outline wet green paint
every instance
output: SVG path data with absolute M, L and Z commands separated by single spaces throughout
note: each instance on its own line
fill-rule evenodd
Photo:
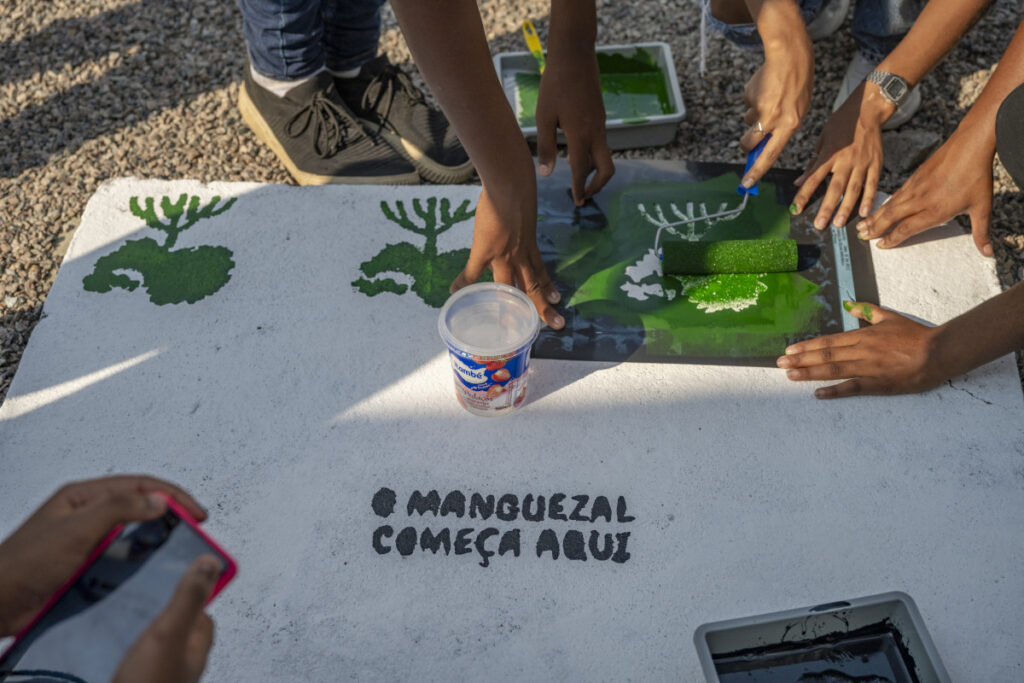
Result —
M 607 119 L 625 119 L 627 123 L 638 124 L 647 122 L 650 116 L 674 113 L 674 109 L 667 87 L 665 74 L 658 66 L 651 54 L 638 47 L 632 55 L 598 53 L 597 57 L 604 105 Z M 536 111 L 541 75 L 536 73 L 516 73 L 520 124 L 524 126 L 536 126 Z
M 140 286 L 149 294 L 150 301 L 157 305 L 187 303 L 192 304 L 215 293 L 230 280 L 230 272 L 235 265 L 232 251 L 222 246 L 203 246 L 172 250 L 180 233 L 192 227 L 200 220 L 218 215 L 228 210 L 237 201 L 233 198 L 218 207 L 220 197 L 214 196 L 206 206 L 200 207 L 200 197 L 183 194 L 174 203 L 167 197 L 161 198 L 160 207 L 163 218 L 158 217 L 154 198 L 146 197 L 142 208 L 136 196 L 129 199 L 129 211 L 146 221 L 147 227 L 165 233 L 163 245 L 149 237 L 128 241 L 115 251 L 98 259 L 91 274 L 82 279 L 84 290 L 105 294 L 116 287 L 132 292 Z
M 662 245 L 664 255 L 663 272 L 674 275 L 689 274 L 722 274 L 780 272 L 795 272 L 798 268 L 798 254 L 797 243 L 790 239 L 752 239 L 745 240 L 701 241 L 665 240 Z
M 559 237 L 554 250 L 565 255 L 555 268 L 560 281 L 580 283 L 568 302 L 582 318 L 595 320 L 608 315 L 622 325 L 643 325 L 647 354 L 671 356 L 765 356 L 781 354 L 790 340 L 813 332 L 823 309 L 817 285 L 795 273 L 729 274 L 677 276 L 661 276 L 653 249 L 656 226 L 644 218 L 638 207 L 644 206 L 649 216 L 656 216 L 659 207 L 666 218 L 679 219 L 672 215 L 672 204 L 683 214 L 703 203 L 709 213 L 737 205 L 736 176 L 729 174 L 698 184 L 655 183 L 632 186 L 612 197 L 605 231 L 579 231 Z M 762 193 L 750 197 L 745 210 L 737 219 L 713 222 L 700 221 L 684 228 L 686 238 L 707 240 L 787 238 L 790 217 L 786 206 L 775 203 L 773 185 L 762 181 Z
M 473 217 L 476 210 L 469 210 L 469 200 L 465 200 L 452 212 L 450 199 L 431 197 L 424 202 L 418 199 L 412 200 L 412 209 L 418 221 L 409 216 L 404 201 L 395 201 L 393 209 L 385 200 L 380 203 L 381 210 L 386 218 L 400 227 L 424 238 L 424 245 L 420 248 L 408 242 L 388 244 L 377 254 L 360 265 L 361 277 L 351 283 L 359 292 L 371 297 L 382 293 L 403 294 L 410 290 L 431 307 L 440 308 L 448 298 L 450 285 L 465 266 L 470 250 L 466 248 L 445 252 L 438 252 L 437 238 L 455 225 Z M 388 273 L 402 274 L 412 279 L 412 285 L 407 285 L 387 276 Z M 488 274 L 483 280 L 490 279 Z

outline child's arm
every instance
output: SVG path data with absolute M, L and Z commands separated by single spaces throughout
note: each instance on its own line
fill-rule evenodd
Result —
M 1024 282 L 938 327 L 927 327 L 898 314 L 867 303 L 843 303 L 854 316 L 872 322 L 872 327 L 817 338 L 792 345 L 778 361 L 778 366 L 787 369 L 787 377 L 793 381 L 847 379 L 838 384 L 817 389 L 814 396 L 824 399 L 866 394 L 895 394 L 925 391 L 1015 350 L 1024 349 Z
M 516 285 L 530 296 L 543 320 L 553 328 L 561 328 L 565 322 L 551 307 L 561 299 L 542 263 L 536 240 L 537 201 L 535 172 L 532 157 L 494 71 L 479 12 L 474 0 L 392 0 L 392 5 L 417 65 L 473 161 L 484 187 L 477 208 L 472 249 L 465 268 L 452 285 L 453 291 L 477 280 L 486 268 L 491 268 L 495 281 Z
M 947 142 L 915 172 L 887 203 L 857 227 L 862 238 L 871 239 L 884 236 L 878 245 L 884 248 L 898 245 L 911 236 L 947 222 L 955 216 L 966 213 L 970 216 L 975 244 L 984 255 L 993 256 L 988 234 L 992 203 L 992 167 L 996 145 L 995 120 L 1001 103 L 1013 89 L 1024 82 L 1024 22 L 1022 22 L 984 90 Z
M 553 171 L 557 154 L 556 128 L 560 127 L 565 133 L 572 176 L 572 192 L 575 203 L 580 206 L 603 187 L 614 173 L 614 166 L 606 140 L 605 123 L 606 118 L 594 45 L 596 38 L 596 10 L 594 0 L 559 0 L 551 2 L 551 19 L 547 50 L 547 65 L 541 80 L 536 116 L 537 122 L 537 148 L 539 172 L 546 177 Z M 592 171 L 597 171 L 588 185 L 587 180 Z
M 831 174 L 831 179 L 814 222 L 815 228 L 824 229 L 835 212 L 834 224 L 842 227 L 853 214 L 860 199 L 859 216 L 866 217 L 872 209 L 882 166 L 881 126 L 896 112 L 896 107 L 882 95 L 879 85 L 864 81 L 828 120 L 815 149 L 816 157 L 796 183 L 801 186 L 794 200 L 795 210 L 801 213 L 817 188 Z M 992 0 L 933 0 L 926 5 L 908 33 L 895 49 L 878 65 L 877 70 L 901 76 L 913 89 L 943 57 L 979 17 L 983 9 Z
M 744 186 L 751 187 L 771 168 L 790 139 L 799 127 L 810 106 L 813 83 L 814 54 L 812 45 L 799 10 L 794 0 L 744 0 L 750 15 L 756 25 L 764 46 L 764 63 L 746 84 L 744 99 L 748 107 L 744 120 L 750 127 L 739 143 L 746 150 L 753 149 L 766 134 L 772 135 L 757 161 L 742 180 Z

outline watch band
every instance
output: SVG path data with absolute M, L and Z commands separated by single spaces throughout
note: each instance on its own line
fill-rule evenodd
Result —
M 908 82 L 900 76 L 886 72 L 877 70 L 872 70 L 865 79 L 878 85 L 884 97 L 898 108 L 906 101 L 910 93 L 910 88 Z

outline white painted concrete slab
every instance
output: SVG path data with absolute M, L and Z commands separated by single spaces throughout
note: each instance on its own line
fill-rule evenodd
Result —
M 436 311 L 412 293 L 367 296 L 352 289 L 361 264 L 387 244 L 411 237 L 380 214 L 379 201 L 439 196 L 475 200 L 475 188 L 317 188 L 120 180 L 104 185 L 91 200 L 0 415 L 0 533 L 6 534 L 62 481 L 111 472 L 147 472 L 178 481 L 212 509 L 208 529 L 240 562 L 240 576 L 212 607 L 219 631 L 206 680 L 700 680 L 691 634 L 703 622 L 894 590 L 914 596 L 954 681 L 1015 681 L 1024 665 L 1024 582 L 1024 403 L 1012 358 L 997 361 L 928 395 L 821 402 L 777 369 L 534 361 L 528 404 L 514 417 L 492 420 L 471 417 L 455 401 L 447 358 L 436 332 Z M 142 289 L 99 294 L 82 289 L 98 258 L 153 232 L 127 210 L 130 197 L 183 194 L 239 198 L 233 207 L 181 233 L 176 247 L 226 246 L 235 264 L 227 285 L 193 304 L 154 305 Z M 991 263 L 978 256 L 968 236 L 958 235 L 875 255 L 882 303 L 940 323 L 998 291 Z M 625 499 L 630 522 L 504 521 L 407 516 L 408 496 L 431 490 L 487 494 L 582 495 Z M 425 528 L 520 530 L 521 556 L 491 557 L 485 569 L 478 554 L 376 553 L 372 533 L 382 526 Z M 543 529 L 629 533 L 625 562 L 538 558 L 534 546 Z M 383 520 L 370 505 L 382 486 L 397 493 L 396 513 Z M 471 221 L 440 236 L 441 251 L 469 246 Z

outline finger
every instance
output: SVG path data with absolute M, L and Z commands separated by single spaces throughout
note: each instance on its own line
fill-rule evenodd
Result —
M 941 224 L 941 222 L 936 220 L 928 213 L 922 211 L 902 220 L 886 235 L 878 243 L 879 248 L 891 248 L 897 246 L 914 235 Z
M 214 621 L 204 612 L 200 612 L 194 624 L 186 645 L 185 654 L 185 663 L 186 675 L 189 681 L 198 681 L 206 665 L 208 657 L 214 642 Z
M 843 301 L 843 306 L 845 310 L 855 317 L 859 319 L 865 320 L 873 325 L 882 322 L 890 317 L 890 312 L 876 305 L 865 302 L 859 302 Z
M 748 129 L 741 138 L 739 142 L 740 146 L 744 151 L 748 152 L 758 145 L 761 141 L 769 132 L 763 121 L 760 131 L 758 128 L 755 120 L 755 124 Z M 762 151 L 762 158 L 765 152 Z
M 849 361 L 835 361 L 813 366 L 786 369 L 786 378 L 793 381 L 832 380 L 859 376 L 862 363 L 858 359 Z
M 865 390 L 868 381 L 863 378 L 853 378 L 838 384 L 816 389 L 814 393 L 815 398 L 822 399 L 830 399 L 847 397 L 869 393 L 874 393 Z
M 862 218 L 868 216 L 873 208 L 878 185 L 880 172 L 878 164 L 872 164 L 867 170 L 859 214 Z
M 845 227 L 850 217 L 854 212 L 855 207 L 861 195 L 864 185 L 864 181 L 865 169 L 854 169 L 847 182 L 845 191 L 839 208 L 833 221 L 833 225 L 837 227 Z
M 765 133 L 771 132 L 772 136 L 750 170 L 744 176 L 742 183 L 744 187 L 750 188 L 774 165 L 792 134 L 794 130 L 780 129 L 769 130 L 769 125 L 764 125 Z
M 202 612 L 221 573 L 221 562 L 213 555 L 202 555 L 194 561 L 179 582 L 175 591 L 167 605 L 150 627 L 153 635 L 170 646 L 176 645 L 185 646 L 196 623 L 199 616 Z
M 778 367 L 785 369 L 810 367 L 839 362 L 856 360 L 864 353 L 855 345 L 845 345 L 843 346 L 829 346 L 803 353 L 787 354 L 779 358 L 777 362 Z
M 758 114 L 756 108 L 750 106 L 746 111 L 743 117 L 744 123 L 748 126 L 754 126 L 758 118 Z
M 916 202 L 904 200 L 897 193 L 884 204 L 873 214 L 858 225 L 859 236 L 865 239 L 874 239 L 880 237 L 890 230 L 892 226 L 917 211 Z
M 825 229 L 833 215 L 836 207 L 842 198 L 848 178 L 848 173 L 845 169 L 838 171 L 833 167 L 833 175 L 828 187 L 826 194 L 822 201 L 818 212 L 814 220 L 814 227 L 819 230 Z
M 167 500 L 158 493 L 143 493 L 137 490 L 118 488 L 112 488 L 96 497 L 79 509 L 79 513 L 76 517 L 76 524 L 80 524 L 80 529 L 91 538 L 101 538 L 117 526 L 131 522 L 155 519 L 166 512 Z
M 795 355 L 830 347 L 850 346 L 859 343 L 863 333 L 859 330 L 850 330 L 850 331 L 817 337 L 790 345 L 785 350 L 785 355 Z
M 561 295 L 554 283 L 548 275 L 548 280 L 549 286 L 543 290 L 543 295 L 546 301 L 551 304 L 558 304 L 561 300 Z M 531 251 L 530 261 L 532 267 L 535 272 L 543 272 L 547 277 L 547 272 L 546 267 L 541 257 L 539 249 Z
M 494 281 L 503 284 L 516 286 L 516 274 L 515 270 L 506 259 L 495 259 L 490 265 Z
M 615 173 L 615 168 L 610 151 L 605 141 L 601 141 L 595 145 L 593 154 L 594 162 L 596 168 L 596 172 L 585 189 L 585 194 L 588 199 L 594 196 L 602 189 Z
M 529 263 L 523 263 L 517 269 L 517 276 L 521 289 L 531 298 L 542 320 L 550 327 L 557 330 L 565 326 L 564 320 L 545 299 L 545 293 L 551 288 L 551 283 L 545 269 L 537 273 Z
M 793 204 L 797 214 L 802 212 L 819 186 L 825 179 L 830 171 L 831 165 L 820 161 L 819 163 L 810 167 L 798 181 L 800 189 L 794 199 Z
M 449 289 L 450 293 L 454 293 L 459 290 L 478 281 L 488 264 L 482 256 L 480 251 L 471 248 L 469 256 L 465 267 L 453 281 Z
M 537 143 L 538 171 L 541 176 L 549 176 L 554 170 L 557 157 L 557 119 L 538 110 L 537 123 Z
M 577 144 L 570 143 L 569 150 L 569 160 L 571 171 L 571 184 L 573 199 L 576 206 L 582 206 L 585 201 L 585 188 L 587 179 L 594 167 L 590 157 L 589 150 L 585 151 Z
M 969 213 L 972 229 L 972 236 L 975 244 L 979 251 L 986 257 L 993 257 L 993 250 L 989 236 L 991 209 L 991 201 L 980 207 L 973 208 Z
M 206 519 L 207 513 L 192 496 L 183 489 L 169 482 L 146 475 L 118 475 L 71 483 L 61 488 L 53 498 L 72 509 L 77 509 L 109 496 L 113 492 L 117 492 L 139 496 L 153 492 L 162 492 L 168 495 L 184 508 L 194 519 L 201 521 Z

